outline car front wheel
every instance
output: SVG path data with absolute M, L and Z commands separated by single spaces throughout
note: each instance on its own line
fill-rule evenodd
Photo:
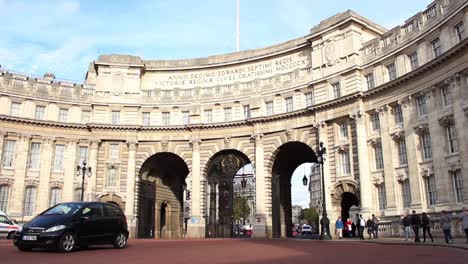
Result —
M 67 232 L 62 235 L 58 244 L 58 251 L 61 252 L 65 252 L 67 253 L 72 251 L 75 247 L 77 243 L 76 238 L 74 234 L 70 232 Z
M 128 240 L 127 236 L 124 232 L 120 232 L 115 236 L 113 246 L 114 244 L 114 248 L 121 249 L 125 248 L 127 244 L 127 240 Z

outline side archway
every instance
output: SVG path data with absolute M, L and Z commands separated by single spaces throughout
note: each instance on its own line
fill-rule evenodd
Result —
M 184 192 L 185 180 L 189 172 L 188 166 L 180 156 L 170 152 L 160 152 L 149 157 L 142 165 L 139 172 L 139 183 L 137 187 L 137 218 L 138 238 L 157 238 L 174 239 L 183 237 L 183 216 Z
M 317 158 L 315 153 L 307 144 L 297 141 L 282 144 L 275 152 L 272 158 L 272 188 L 271 192 L 272 206 L 272 235 L 277 238 L 282 237 L 292 237 L 292 222 L 291 188 L 291 178 L 296 168 L 300 165 L 307 162 L 312 163 L 317 163 Z

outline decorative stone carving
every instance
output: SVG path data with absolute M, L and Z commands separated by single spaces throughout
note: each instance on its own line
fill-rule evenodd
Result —
M 349 150 L 349 144 L 344 144 L 346 145 L 340 145 L 335 147 L 338 153 L 348 152 Z
M 121 95 L 122 93 L 124 81 L 123 73 L 121 72 L 116 72 L 112 77 L 112 95 L 117 96 Z
M 127 140 L 127 143 L 126 141 L 129 150 L 133 150 L 133 151 L 137 149 L 138 141 L 136 140 Z
M 196 138 L 191 138 L 193 139 L 190 139 L 189 143 L 193 150 L 194 149 L 199 149 L 200 145 L 202 141 L 200 139 Z
M 255 141 L 253 142 L 258 144 L 263 143 L 263 136 L 265 136 L 261 133 L 253 133 L 255 134 L 251 135 L 251 140 Z
M 384 183 L 383 173 L 379 172 L 377 173 L 373 173 L 372 176 L 372 181 L 375 186 L 376 186 L 380 185 Z
M 369 139 L 368 140 L 368 144 L 372 146 L 373 147 L 374 147 L 381 142 L 381 138 L 379 137 L 373 137 Z
M 363 115 L 363 111 L 361 110 L 355 110 L 353 111 L 349 114 L 349 116 L 350 118 L 355 120 L 360 119 Z
M 50 188 L 63 188 L 63 180 L 52 180 L 49 184 Z
M 101 140 L 91 140 L 90 143 L 91 141 L 91 146 L 90 144 L 91 149 L 97 149 L 99 147 L 100 141 Z
M 169 141 L 168 139 L 163 139 L 161 142 L 161 150 L 162 152 L 166 152 L 168 151 L 168 147 Z
M 231 138 L 229 137 L 224 137 L 223 142 L 225 150 L 226 149 L 230 148 Z
M 421 136 L 421 135 L 429 133 L 429 128 L 428 124 L 421 124 L 415 127 L 414 128 L 415 133 L 419 136 Z
M 289 129 L 285 131 L 285 133 L 287 141 L 292 141 L 293 139 L 294 131 L 293 129 Z
M 441 117 L 438 120 L 439 124 L 443 127 L 449 127 L 449 126 L 454 124 L 454 116 L 452 115 L 445 115 Z
M 0 185 L 7 185 L 11 186 L 14 184 L 14 180 L 15 181 L 13 176 L 9 177 L 5 177 L 3 174 L 1 177 L 0 175 Z
M 432 166 L 430 167 L 421 168 L 421 169 L 420 173 L 422 177 L 429 177 L 433 174 L 433 170 Z
M 339 63 L 339 56 L 337 53 L 336 47 L 334 43 L 333 42 L 335 41 L 331 41 L 331 42 L 325 45 L 325 58 L 327 66 L 332 66 L 338 63 Z
M 399 141 L 402 139 L 404 139 L 405 135 L 403 128 L 400 126 L 398 126 L 391 129 L 390 135 L 394 141 L 398 142 Z
M 399 169 L 395 171 L 396 175 L 395 178 L 396 176 L 397 181 L 402 182 L 408 179 L 408 174 L 406 169 Z
M 26 179 L 25 182 L 25 186 L 28 187 L 38 187 L 39 185 L 39 181 L 34 179 Z

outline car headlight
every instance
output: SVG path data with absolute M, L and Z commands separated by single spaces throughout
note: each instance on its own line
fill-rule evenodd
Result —
M 58 226 L 54 226 L 44 231 L 45 232 L 55 232 L 66 228 L 66 226 L 64 225 L 56 225 Z

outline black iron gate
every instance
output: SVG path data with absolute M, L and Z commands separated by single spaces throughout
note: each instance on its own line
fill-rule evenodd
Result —
M 138 210 L 138 238 L 154 238 L 155 230 L 155 183 L 148 181 L 140 181 L 139 184 Z

